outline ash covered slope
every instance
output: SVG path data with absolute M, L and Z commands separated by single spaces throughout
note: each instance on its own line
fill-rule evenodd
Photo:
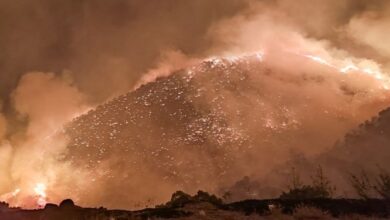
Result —
M 210 59 L 193 67 L 179 71 L 167 77 L 145 85 L 134 91 L 119 97 L 74 120 L 67 129 L 70 140 L 67 158 L 79 167 L 89 170 L 91 178 L 83 181 L 90 181 L 91 188 L 79 193 L 81 203 L 128 208 L 141 201 L 154 204 L 168 199 L 171 193 L 179 189 L 191 192 L 201 189 L 213 192 L 219 187 L 231 184 L 244 176 L 263 176 L 274 166 L 284 163 L 289 157 L 292 150 L 311 155 L 322 153 L 349 130 L 373 115 L 386 104 L 383 98 L 385 92 L 375 80 L 358 73 L 354 75 L 342 74 L 336 69 L 301 56 L 286 54 L 279 56 L 283 62 L 275 62 L 259 55 L 250 56 Z M 366 80 L 364 85 L 360 84 L 359 78 Z

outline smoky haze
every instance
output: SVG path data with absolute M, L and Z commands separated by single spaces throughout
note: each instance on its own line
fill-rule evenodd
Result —
M 179 50 L 188 55 L 201 54 L 206 48 L 210 47 L 210 41 L 203 37 L 210 25 L 225 17 L 232 16 L 246 5 L 243 1 L 195 1 L 150 1 L 146 2 L 117 0 L 111 1 L 47 1 L 43 0 L 34 2 L 16 1 L 1 1 L 1 11 L 2 19 L 1 38 L 2 58 L 1 93 L 6 96 L 16 85 L 21 75 L 29 71 L 60 72 L 65 69 L 70 70 L 79 87 L 85 92 L 94 95 L 91 99 L 101 101 L 117 92 L 125 92 L 139 79 L 140 75 L 153 65 L 163 51 L 172 49 Z
M 271 137 L 269 146 L 281 146 L 274 148 L 255 142 L 271 155 L 277 151 L 278 164 L 288 159 L 291 151 L 298 151 L 306 155 L 319 154 L 329 148 L 350 129 L 373 116 L 388 105 L 388 95 L 386 88 L 389 84 L 387 72 L 390 72 L 390 45 L 388 41 L 390 20 L 390 4 L 385 0 L 300 0 L 296 1 L 280 0 L 271 1 L 239 0 L 158 1 L 124 0 L 103 1 L 75 0 L 63 1 L 41 0 L 32 2 L 19 0 L 14 1 L 0 0 L 0 108 L 1 171 L 0 193 L 14 205 L 35 206 L 29 202 L 35 184 L 42 182 L 46 184 L 48 196 L 59 200 L 70 193 L 64 183 L 72 183 L 81 188 L 87 184 L 83 179 L 92 178 L 88 170 L 74 168 L 70 161 L 64 161 L 62 157 L 68 150 L 69 137 L 63 136 L 61 132 L 64 125 L 74 118 L 119 95 L 131 91 L 160 77 L 166 77 L 177 70 L 196 65 L 203 60 L 221 56 L 231 59 L 259 52 L 267 54 L 268 67 L 274 72 L 284 73 L 254 80 L 255 84 L 245 85 L 260 89 L 264 87 L 265 92 L 283 98 L 267 100 L 266 108 L 254 104 L 255 96 L 251 93 L 246 94 L 253 111 L 238 101 L 234 94 L 225 91 L 227 122 L 238 127 L 241 120 L 245 122 L 242 128 L 248 137 L 255 137 L 261 122 L 272 127 L 264 116 L 280 113 L 280 106 L 286 105 L 294 108 L 294 117 L 302 119 L 308 114 L 305 105 L 309 105 L 313 113 L 299 134 L 292 135 L 292 141 L 296 146 L 281 147 L 283 138 L 278 132 L 268 128 Z M 128 207 L 132 205 L 109 202 L 116 195 L 107 193 L 98 198 L 85 195 L 77 196 L 86 205 L 101 203 L 114 207 Z M 175 184 L 166 187 L 161 196 L 155 192 L 137 197 L 142 202 L 154 196 L 160 203 L 174 189 Z M 250 115 L 265 119 L 258 124 L 251 122 L 251 118 L 238 118 L 231 116 L 238 108 Z M 338 76 L 334 71 L 344 68 L 359 72 L 358 77 Z M 256 172 L 251 168 L 261 164 L 238 164 L 236 169 L 249 174 Z M 213 91 L 215 85 L 209 82 L 215 75 L 210 74 L 210 78 L 204 77 L 200 83 L 207 91 Z M 146 177 L 150 183 L 163 177 L 152 172 Z M 14 198 L 9 197 L 16 188 L 21 188 L 20 195 Z M 97 188 L 104 189 L 110 184 L 103 180 Z M 208 102 L 215 94 L 209 93 L 202 102 Z M 242 177 L 230 175 L 228 180 L 232 182 Z M 325 83 L 307 84 L 307 79 Z M 332 115 L 331 120 L 323 120 L 324 114 Z M 308 96 L 312 101 L 302 101 L 302 96 Z M 214 185 L 208 189 L 218 188 L 217 183 L 210 180 Z M 203 187 L 203 183 L 189 188 Z M 307 147 L 318 142 L 320 146 Z M 137 182 L 142 180 L 141 176 L 136 176 Z M 307 142 L 301 143 L 302 138 L 307 138 Z M 315 64 L 307 63 L 311 58 Z M 262 161 L 262 166 L 268 162 Z

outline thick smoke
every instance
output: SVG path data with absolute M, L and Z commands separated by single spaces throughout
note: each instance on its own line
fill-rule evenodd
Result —
M 72 85 L 72 80 L 67 73 L 57 76 L 52 73 L 33 72 L 23 75 L 17 87 L 12 94 L 13 102 L 15 110 L 23 117 L 28 117 L 29 125 L 25 134 L 27 138 L 32 137 L 44 137 L 53 133 L 64 123 L 79 115 L 85 107 L 84 105 L 85 97 L 77 88 Z
M 273 99 L 268 104 L 272 106 L 264 112 L 260 112 L 252 104 L 247 113 L 249 121 L 253 120 L 250 116 L 258 114 L 258 118 L 270 117 L 277 131 L 269 137 L 265 134 L 259 135 L 262 140 L 265 136 L 270 139 L 268 147 L 253 153 L 261 162 L 241 163 L 247 166 L 242 173 L 260 177 L 261 168 L 254 169 L 252 174 L 246 173 L 253 167 L 268 167 L 272 171 L 261 180 L 267 190 L 259 195 L 268 196 L 273 193 L 267 186 L 277 186 L 276 182 L 281 183 L 287 179 L 285 175 L 291 167 L 277 165 L 281 160 L 283 164 L 294 154 L 300 155 L 297 165 L 308 178 L 308 167 L 316 167 L 315 163 L 307 161 L 304 157 L 317 155 L 325 152 L 332 147 L 335 141 L 342 139 L 345 133 L 359 124 L 377 114 L 378 110 L 388 107 L 389 99 L 388 87 L 389 83 L 389 57 L 386 51 L 388 46 L 386 41 L 387 31 L 384 27 L 389 25 L 388 9 L 390 5 L 385 1 L 373 1 L 369 3 L 362 1 L 281 1 L 268 2 L 252 2 L 252 7 L 240 14 L 214 25 L 209 34 L 216 42 L 213 53 L 231 56 L 259 51 L 269 55 L 268 60 L 272 65 L 271 69 L 283 75 L 277 76 L 278 80 L 261 78 L 260 82 L 266 83 L 258 87 L 270 88 L 267 94 L 277 94 L 278 100 Z M 336 169 L 326 158 L 320 161 L 325 167 L 332 167 L 331 176 L 334 182 L 341 185 L 340 191 L 347 191 L 345 173 L 352 170 L 339 164 Z M 283 105 L 290 111 L 282 113 L 286 118 L 295 119 L 299 125 L 299 130 L 290 129 L 283 132 L 283 126 L 277 123 L 280 119 L 274 117 Z M 322 67 L 336 68 L 341 73 L 359 70 L 366 74 L 347 77 L 329 72 Z M 324 65 L 313 66 L 301 60 L 291 57 L 288 53 L 306 57 Z M 246 124 L 246 130 L 255 132 L 248 136 L 255 137 L 259 134 L 258 121 L 250 126 L 251 122 Z M 226 106 L 235 106 L 238 101 L 233 98 L 225 98 Z M 234 122 L 238 124 L 246 120 L 241 116 Z M 375 78 L 385 83 L 376 83 L 369 78 Z M 375 162 L 385 165 L 383 160 Z M 362 162 L 355 160 L 354 165 Z M 368 91 L 375 93 L 369 96 Z M 262 154 L 268 155 L 262 158 Z M 276 163 L 274 158 L 278 158 Z
M 42 0 L 32 2 L 20 0 L 12 1 L 0 0 L 0 46 L 2 50 L 0 57 L 0 99 L 4 100 L 0 117 L 0 163 L 1 175 L 0 193 L 6 193 L 5 197 L 15 205 L 32 205 L 23 203 L 37 183 L 46 184 L 54 202 L 68 195 L 84 196 L 81 200 L 88 204 L 113 199 L 111 194 L 96 196 L 77 194 L 64 184 L 75 185 L 82 191 L 84 177 L 90 175 L 79 167 L 75 169 L 60 157 L 67 152 L 67 137 L 58 134 L 64 124 L 94 106 L 114 97 L 178 70 L 214 56 L 223 56 L 233 60 L 240 55 L 256 53 L 266 54 L 268 67 L 277 73 L 271 76 L 254 78 L 250 85 L 272 95 L 262 103 L 257 103 L 253 94 L 246 94 L 248 102 L 244 102 L 229 91 L 220 91 L 224 96 L 228 122 L 231 126 L 240 128 L 244 134 L 250 137 L 259 137 L 259 126 L 266 125 L 263 135 L 268 138 L 268 146 L 256 138 L 252 145 L 264 146 L 259 150 L 249 150 L 249 155 L 269 154 L 279 158 L 276 164 L 268 155 L 262 161 L 256 160 L 239 164 L 236 170 L 249 175 L 255 174 L 257 166 L 275 166 L 286 161 L 294 150 L 307 155 L 317 155 L 330 147 L 350 129 L 374 115 L 388 104 L 388 79 L 386 73 L 390 71 L 390 49 L 387 41 L 390 10 L 388 0 L 306 0 L 244 1 L 236 0 L 160 1 L 122 0 L 104 1 L 75 0 L 63 1 Z M 278 133 L 284 122 L 282 115 L 305 125 L 304 129 Z M 147 177 L 133 177 L 140 181 L 145 178 L 145 182 L 157 182 L 161 176 L 152 174 Z M 213 85 L 205 75 L 198 83 L 213 92 Z M 174 188 L 170 186 L 164 186 L 163 196 L 151 195 L 162 201 Z M 234 116 L 237 108 L 245 112 L 244 116 Z M 339 74 L 349 71 L 361 72 L 349 76 Z M 288 113 L 279 106 L 287 106 L 294 109 Z M 251 121 L 254 116 L 265 120 L 260 122 Z M 248 159 L 245 154 L 237 156 L 242 160 Z M 271 167 L 260 170 L 263 176 Z M 205 105 L 211 100 L 206 99 L 198 105 Z M 242 178 L 231 176 L 230 180 Z M 216 95 L 210 92 L 207 97 Z
M 1 38 L 2 58 L 0 85 L 2 95 L 7 96 L 15 87 L 21 75 L 30 71 L 60 72 L 64 69 L 71 70 L 76 83 L 80 89 L 89 95 L 91 100 L 99 102 L 127 91 L 132 88 L 144 72 L 152 68 L 162 53 L 166 50 L 180 50 L 186 55 L 196 56 L 202 54 L 205 49 L 211 46 L 211 41 L 204 37 L 211 24 L 225 17 L 231 16 L 237 13 L 246 6 L 246 1 L 235 0 L 199 1 L 159 1 L 121 0 L 108 1 L 102 0 L 95 1 L 85 0 L 56 1 L 42 0 L 34 2 L 1 0 L 0 5 L 0 10 L 2 18 Z
M 23 75 L 17 87 L 12 94 L 12 102 L 16 111 L 19 113 L 20 117 L 27 118 L 28 122 L 26 129 L 22 132 L 13 134 L 8 139 L 3 141 L 1 148 L 1 172 L 2 174 L 1 179 L 5 182 L 1 186 L 1 194 L 17 191 L 11 200 L 14 205 L 20 205 L 30 207 L 36 206 L 33 190 L 36 184 L 43 184 L 48 187 L 57 183 L 57 181 L 66 181 L 65 175 L 61 175 L 61 180 L 58 179 L 58 175 L 67 170 L 66 175 L 71 175 L 70 168 L 66 163 L 59 163 L 60 156 L 66 149 L 67 138 L 60 134 L 63 125 L 68 122 L 73 118 L 83 113 L 88 108 L 85 104 L 85 96 L 76 88 L 72 85 L 72 81 L 68 74 L 64 73 L 57 76 L 53 73 L 31 72 Z
M 141 79 L 137 83 L 133 89 L 134 90 L 138 89 L 141 86 L 154 81 L 159 78 L 166 77 L 179 70 L 195 64 L 201 62 L 201 60 L 193 58 L 189 58 L 179 51 L 165 51 L 162 55 L 159 61 L 156 66 L 157 67 L 152 68 L 142 75 Z
M 374 50 L 380 55 L 387 58 L 387 64 L 389 63 L 388 58 L 390 58 L 390 45 L 387 40 L 387 36 L 389 36 L 389 32 L 388 27 L 390 20 L 390 15 L 389 17 L 390 10 L 390 6 L 385 7 L 382 11 L 376 11 L 374 10 L 365 12 L 353 18 L 349 23 L 347 27 L 347 33 L 358 43 L 368 46 Z
M 382 52 L 387 46 L 381 39 L 386 36 L 386 29 L 380 27 L 387 24 L 388 16 L 388 7 L 386 1 L 372 1 L 368 3 L 364 1 L 351 1 L 347 0 L 337 1 L 324 1 L 320 0 L 312 1 L 301 0 L 292 2 L 282 0 L 278 1 L 253 1 L 249 8 L 236 16 L 224 20 L 211 27 L 209 35 L 215 39 L 215 44 L 220 45 L 219 49 L 223 52 L 245 52 L 269 48 L 287 50 L 298 52 L 305 50 L 321 55 L 324 51 L 345 59 L 355 57 L 375 60 L 382 64 L 387 64 L 389 56 Z
M 136 86 L 139 81 L 149 80 L 154 68 L 163 69 L 166 75 L 171 68 L 175 69 L 184 64 L 161 64 L 166 56 L 170 63 L 174 59 L 185 60 L 181 57 L 200 55 L 212 42 L 203 37 L 212 23 L 224 17 L 233 15 L 247 4 L 239 0 L 227 1 L 157 1 L 149 2 L 133 0 L 129 1 L 120 0 L 108 1 L 50 1 L 44 0 L 33 2 L 0 0 L 1 25 L 0 34 L 0 45 L 2 49 L 0 75 L 0 96 L 4 101 L 4 115 L 8 118 L 7 140 L 2 141 L 1 154 L 4 159 L 1 165 L 4 176 L 0 192 L 13 192 L 18 186 L 21 190 L 18 197 L 27 196 L 36 182 L 43 182 L 50 189 L 54 188 L 64 196 L 64 190 L 59 189 L 69 179 L 74 185 L 81 176 L 76 179 L 61 169 L 62 165 L 57 163 L 59 154 L 66 152 L 66 138 L 55 135 L 64 123 L 83 112 L 86 103 L 98 104 L 116 95 L 126 92 Z M 53 187 L 57 179 L 54 175 L 61 176 L 62 185 Z M 2 137 L 5 124 L 1 116 L 0 133 Z M 147 77 L 142 78 L 143 73 L 150 71 Z M 19 205 L 18 201 L 13 201 L 12 205 Z M 168 51 L 182 51 L 172 53 Z
M 0 169 L 2 173 L 0 185 L 0 192 L 4 192 L 9 185 L 8 170 L 8 165 L 10 158 L 10 151 L 11 149 L 8 143 L 5 138 L 7 131 L 7 122 L 5 116 L 3 115 L 1 111 L 0 112 L 0 162 Z M 0 103 L 0 109 L 2 109 L 2 105 Z

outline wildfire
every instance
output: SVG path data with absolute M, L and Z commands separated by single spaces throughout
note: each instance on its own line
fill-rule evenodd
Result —
M 382 88 L 386 90 L 390 90 L 390 77 L 385 73 L 381 72 L 380 67 L 374 63 L 370 64 L 370 63 L 357 64 L 353 62 L 349 61 L 332 59 L 324 59 L 323 57 L 311 54 L 292 53 L 293 54 L 307 58 L 315 62 L 329 67 L 342 74 L 357 73 L 364 74 L 369 76 L 380 82 Z M 233 63 L 251 58 L 256 58 L 259 62 L 263 62 L 266 54 L 262 51 L 251 53 L 245 53 L 237 55 L 230 55 L 219 57 L 210 57 L 204 61 L 212 62 L 213 67 L 219 65 L 226 65 L 221 61 L 225 60 L 231 63 Z
M 371 76 L 377 80 L 382 82 L 384 89 L 389 89 L 390 85 L 390 78 L 384 73 L 379 70 L 379 67 L 375 66 L 374 67 L 365 65 L 358 65 L 352 62 L 347 62 L 348 64 L 344 66 L 340 63 L 346 63 L 345 61 L 337 60 L 339 61 L 334 60 L 330 61 L 319 56 L 311 54 L 307 54 L 293 53 L 295 54 L 309 59 L 317 63 L 325 65 L 334 69 L 341 73 L 346 74 L 352 72 L 357 72 Z M 211 61 L 214 65 L 218 65 L 223 59 L 233 63 L 246 58 L 255 57 L 260 61 L 264 60 L 265 53 L 262 51 L 252 53 L 245 53 L 238 55 L 230 55 L 217 58 L 218 57 L 211 57 L 205 60 L 207 61 Z
M 332 67 L 336 67 L 335 66 L 329 63 L 329 62 L 322 58 L 317 56 L 309 55 L 303 55 L 303 56 L 308 58 L 316 62 Z
M 343 67 L 340 67 L 331 63 L 324 59 L 318 56 L 310 55 L 301 55 L 312 60 L 318 63 L 326 65 L 335 69 L 342 73 L 346 74 L 352 72 L 357 72 L 365 74 L 370 76 L 381 82 L 384 89 L 389 90 L 390 86 L 390 78 L 385 74 L 379 70 L 373 70 L 376 68 L 364 67 L 360 67 L 353 63 L 351 63 Z
M 37 183 L 35 187 L 34 186 L 34 191 L 37 197 L 38 197 L 37 204 L 41 207 L 43 207 L 47 202 L 46 197 L 47 199 L 46 190 L 46 185 L 42 183 Z
M 380 82 L 384 89 L 389 90 L 390 88 L 390 79 L 388 75 L 380 71 L 380 68 L 374 65 L 369 64 L 353 63 L 348 60 L 344 61 L 336 60 L 328 57 L 325 59 L 322 57 L 314 55 L 302 54 L 295 53 L 295 55 L 309 59 L 315 62 L 331 68 L 335 73 L 346 74 L 365 74 Z M 29 183 L 29 184 L 22 185 L 21 189 L 17 188 L 13 191 L 0 196 L 0 200 L 9 201 L 15 200 L 22 201 L 17 204 L 26 204 L 40 207 L 44 207 L 48 203 L 47 190 L 47 186 L 41 182 L 34 184 Z M 232 63 L 244 60 L 254 59 L 259 62 L 265 61 L 266 53 L 260 51 L 255 53 L 236 55 L 232 55 L 220 57 L 211 57 L 205 61 L 211 62 L 212 66 L 223 65 L 228 65 Z M 278 125 L 273 119 L 265 119 L 265 127 L 272 129 L 277 129 Z M 44 139 L 45 141 L 50 138 L 60 131 L 60 129 L 58 129 Z M 71 117 L 76 117 L 85 113 L 90 110 L 89 107 L 86 111 L 80 112 Z M 284 122 L 280 126 L 286 126 Z M 190 71 L 188 72 L 191 74 L 194 72 Z
M 6 193 L 0 196 L 0 201 L 8 201 L 12 199 L 17 196 L 20 192 L 21 190 L 18 188 L 13 191 L 8 193 Z
M 345 73 L 347 73 L 351 71 L 358 71 L 359 69 L 356 65 L 352 64 L 350 64 L 340 69 L 340 72 Z
M 259 62 L 263 61 L 264 56 L 264 52 L 260 51 L 252 53 L 245 53 L 238 55 L 229 55 L 218 57 L 213 56 L 206 59 L 204 60 L 207 61 L 212 62 L 215 64 L 217 64 L 221 62 L 221 60 L 226 60 L 230 62 L 230 63 L 234 63 L 244 59 L 253 57 L 257 59 Z
M 47 195 L 46 190 L 47 188 L 45 184 L 41 183 L 37 183 L 31 190 L 23 190 L 17 187 L 14 191 L 4 194 L 0 196 L 0 201 L 4 201 L 13 205 L 25 207 L 44 207 L 47 203 Z

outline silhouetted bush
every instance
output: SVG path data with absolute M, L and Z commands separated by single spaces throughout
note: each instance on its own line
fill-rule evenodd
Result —
M 176 192 L 172 194 L 171 198 L 172 199 L 163 206 L 170 207 L 181 207 L 188 203 L 189 203 L 193 200 L 192 199 L 190 195 L 185 193 L 181 191 L 176 191 Z
M 374 187 L 375 191 L 383 198 L 389 200 L 390 198 L 390 174 L 387 172 L 383 170 L 382 169 L 378 176 L 376 181 L 376 185 Z
M 74 201 L 70 199 L 66 199 L 62 201 L 59 206 L 61 207 L 59 208 L 74 208 L 75 206 L 74 202 L 72 202 Z
M 44 208 L 44 209 L 49 210 L 56 209 L 59 207 L 55 204 L 49 203 L 47 203 Z
M 9 204 L 5 202 L 0 202 L 0 211 L 8 210 L 9 208 Z
M 381 168 L 379 173 L 375 179 L 375 183 L 372 183 L 372 182 L 365 171 L 364 170 L 358 175 L 354 174 L 350 174 L 350 180 L 352 185 L 356 192 L 361 198 L 365 199 L 369 199 L 374 197 L 378 197 L 378 196 L 384 199 L 390 199 L 390 174 L 386 171 L 382 169 Z M 374 194 L 376 193 L 377 195 Z
M 287 192 L 283 192 L 280 197 L 280 199 L 298 199 L 302 200 L 306 199 L 325 198 L 329 198 L 330 196 L 328 192 L 322 188 L 314 187 L 310 185 L 304 185 L 298 188 L 291 189 Z
M 329 180 L 324 176 L 323 171 L 321 166 L 319 166 L 314 176 L 312 176 L 312 185 L 304 185 L 300 180 L 299 176 L 293 168 L 292 173 L 292 181 L 291 179 L 292 184 L 289 186 L 289 190 L 286 192 L 282 192 L 279 199 L 295 199 L 302 200 L 307 199 L 330 198 L 332 195 L 335 188 L 331 184 Z
M 214 195 L 207 193 L 208 192 L 198 191 L 197 195 L 191 196 L 181 191 L 176 191 L 178 192 L 173 193 L 170 201 L 168 202 L 164 205 L 158 206 L 158 208 L 175 207 L 183 207 L 185 204 L 199 202 L 206 202 L 210 203 L 214 205 L 220 205 L 222 204 L 222 200 Z
M 198 193 L 194 196 L 193 197 L 194 200 L 200 202 L 208 202 L 215 205 L 221 205 L 223 203 L 221 199 L 214 195 L 203 191 L 198 191 Z
M 372 197 L 372 186 L 369 178 L 367 174 L 363 169 L 359 175 L 354 174 L 350 174 L 350 181 L 354 189 L 358 196 L 364 199 L 368 199 Z

